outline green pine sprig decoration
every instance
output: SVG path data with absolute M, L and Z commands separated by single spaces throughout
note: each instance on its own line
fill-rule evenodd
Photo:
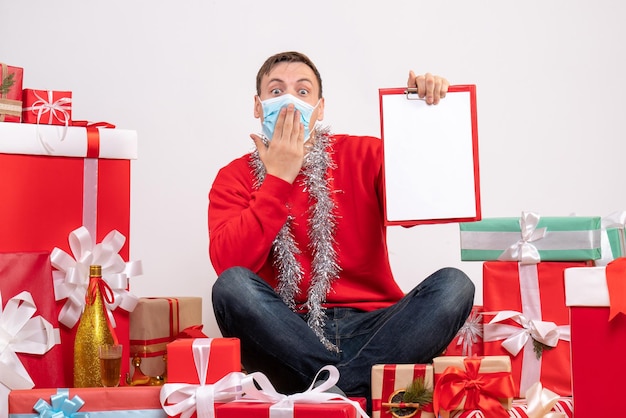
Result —
M 0 87 L 0 94 L 7 94 L 9 90 L 14 84 L 14 74 L 9 74 L 8 76 L 3 79 L 1 84 Z
M 433 391 L 425 387 L 425 383 L 424 378 L 417 378 L 410 383 L 407 387 L 403 397 L 403 402 L 408 403 L 418 403 L 421 405 L 432 403 L 433 397 Z
M 534 339 L 533 340 L 533 350 L 535 353 L 537 359 L 541 358 L 544 351 L 553 349 L 554 347 L 549 346 L 538 341 Z

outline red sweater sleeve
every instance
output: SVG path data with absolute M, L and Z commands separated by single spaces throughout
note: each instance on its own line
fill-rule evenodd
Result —
M 231 266 L 242 266 L 258 272 L 266 262 L 274 239 L 286 221 L 288 214 L 286 203 L 292 188 L 291 184 L 268 174 L 259 190 L 254 190 L 254 181 L 249 163 L 249 154 L 234 161 L 219 171 L 209 193 L 209 251 L 211 262 L 218 275 Z

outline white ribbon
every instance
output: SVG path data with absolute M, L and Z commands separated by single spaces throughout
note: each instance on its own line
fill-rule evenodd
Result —
M 361 417 L 369 418 L 367 414 L 362 408 L 359 403 L 338 394 L 327 392 L 326 391 L 334 386 L 339 380 L 339 372 L 335 366 L 328 365 L 319 370 L 311 385 L 305 392 L 288 395 L 278 393 L 265 375 L 259 372 L 252 373 L 245 378 L 242 382 L 242 389 L 245 394 L 243 398 L 234 402 L 254 401 L 259 402 L 273 403 L 269 409 L 269 418 L 294 418 L 294 405 L 300 403 L 312 404 L 331 403 L 348 403 L 353 406 Z M 317 386 L 314 386 L 319 376 L 324 371 L 328 371 L 329 375 L 328 379 Z
M 54 345 L 60 343 L 60 336 L 58 328 L 53 328 L 52 324 L 39 315 L 34 316 L 37 309 L 31 294 L 25 290 L 9 300 L 3 310 L 2 305 L 2 296 L 0 292 L 0 383 L 12 390 L 33 388 L 34 382 L 19 359 L 16 353 L 42 355 L 49 351 Z
M 518 261 L 524 264 L 535 264 L 542 261 L 538 250 L 532 243 L 545 237 L 547 228 L 537 228 L 540 218 L 538 214 L 531 212 L 523 212 L 520 219 L 521 239 L 505 250 L 497 259 L 501 261 Z
M 607 216 L 602 218 L 601 223 L 601 258 L 595 261 L 595 266 L 604 266 L 606 265 L 615 258 L 612 251 L 607 229 L 614 228 L 618 229 L 622 240 L 619 244 L 622 246 L 620 255 L 626 255 L 626 244 L 624 235 L 626 232 L 626 211 L 618 211 L 612 213 Z
M 36 124 L 39 125 L 43 116 L 47 113 L 49 113 L 48 124 L 52 124 L 53 120 L 58 120 L 64 125 L 62 134 L 58 141 L 63 141 L 67 133 L 68 126 L 71 119 L 68 111 L 71 110 L 71 98 L 67 97 L 63 97 L 53 102 L 53 91 L 50 90 L 46 91 L 48 97 L 44 98 L 39 95 L 37 91 L 33 91 L 33 93 L 37 99 L 30 107 L 25 107 L 22 111 L 28 111 L 37 112 Z M 38 130 L 37 134 L 43 146 L 48 153 L 52 153 L 54 149 Z
M 482 314 L 474 310 L 473 310 L 462 327 L 461 327 L 457 333 L 458 338 L 457 345 L 462 345 L 462 350 L 461 354 L 464 356 L 472 356 L 473 352 L 473 347 L 479 340 L 483 338 L 483 333 Z
M 241 381 L 246 375 L 240 372 L 231 372 L 214 384 L 205 384 L 209 363 L 211 338 L 199 338 L 192 341 L 192 351 L 199 384 L 175 383 L 167 383 L 162 386 L 160 394 L 160 401 L 164 411 L 170 416 L 175 416 L 179 414 L 181 418 L 190 418 L 197 410 L 197 418 L 214 418 L 214 406 L 216 402 L 223 403 L 233 401 L 242 395 Z
M 543 388 L 541 382 L 535 382 L 526 392 L 526 396 L 527 412 L 528 418 L 564 418 L 568 416 L 564 413 L 551 411 L 560 398 L 559 395 L 547 389 Z
M 129 278 L 142 274 L 142 266 L 140 261 L 125 262 L 119 253 L 126 240 L 124 235 L 115 230 L 106 235 L 102 242 L 94 245 L 91 235 L 84 226 L 70 232 L 69 239 L 70 248 L 73 256 L 58 248 L 54 248 L 50 256 L 52 266 L 56 268 L 53 274 L 55 297 L 57 301 L 67 299 L 59 314 L 59 322 L 71 328 L 78 322 L 85 305 L 85 296 L 89 283 L 89 266 L 94 265 L 102 265 L 102 276 L 113 292 L 114 298 L 112 303 L 105 302 L 108 315 L 115 328 L 115 322 L 112 311 L 118 308 L 131 312 L 135 309 L 139 298 L 127 291 Z

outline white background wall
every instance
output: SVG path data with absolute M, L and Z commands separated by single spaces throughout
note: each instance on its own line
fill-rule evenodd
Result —
M 131 259 L 143 261 L 144 275 L 132 280 L 131 291 L 139 296 L 204 296 L 204 329 L 212 336 L 218 335 L 210 303 L 210 289 L 215 277 L 207 252 L 207 194 L 218 168 L 253 148 L 248 134 L 259 129 L 252 113 L 256 71 L 268 55 L 291 48 L 309 54 L 322 72 L 326 102 L 326 121 L 336 133 L 379 135 L 378 87 L 404 87 L 409 69 L 445 75 L 454 84 L 477 84 L 481 184 L 483 217 L 518 216 L 522 210 L 534 210 L 545 216 L 602 215 L 626 208 L 624 190 L 626 66 L 624 55 L 626 3 L 611 0 L 441 1 L 401 0 L 370 2 L 351 0 L 284 1 L 216 0 L 91 0 L 0 0 L 0 61 L 25 68 L 24 88 L 73 90 L 73 118 L 108 122 L 139 132 L 139 159 L 132 163 Z M 392 264 L 400 285 L 407 290 L 437 268 L 448 265 L 463 267 L 477 284 L 477 303 L 481 303 L 481 263 L 460 262 L 458 224 L 390 228 L 389 236 Z

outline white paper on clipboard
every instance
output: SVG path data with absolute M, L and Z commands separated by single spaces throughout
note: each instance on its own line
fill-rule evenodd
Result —
M 480 220 L 480 206 L 475 85 L 451 86 L 445 98 L 436 105 L 428 105 L 414 94 L 406 95 L 406 89 L 380 89 L 381 131 L 384 159 L 385 221 L 386 225 L 413 225 L 426 223 L 466 222 Z

